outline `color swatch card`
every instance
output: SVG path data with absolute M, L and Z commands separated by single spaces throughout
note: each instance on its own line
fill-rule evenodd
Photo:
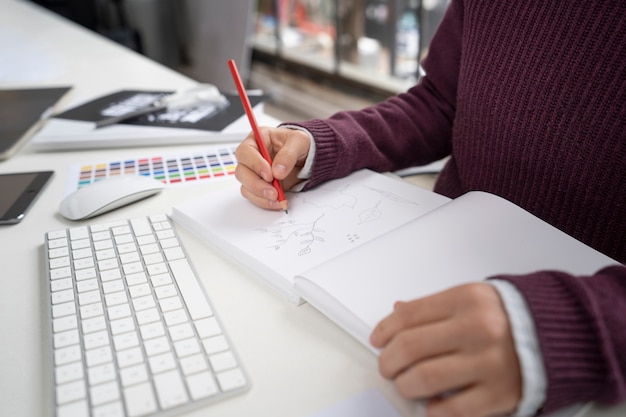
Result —
M 104 162 L 93 162 L 73 165 L 69 169 L 66 186 L 65 195 L 94 182 L 107 178 L 124 175 L 138 175 L 147 176 L 161 181 L 168 186 L 183 184 L 199 181 L 218 180 L 234 175 L 237 163 L 235 155 L 236 144 L 210 147 L 204 150 L 170 155 L 156 155 L 138 158 L 125 158 Z

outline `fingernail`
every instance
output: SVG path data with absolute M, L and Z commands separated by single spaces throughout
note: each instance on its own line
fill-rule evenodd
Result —
M 280 203 L 276 200 L 270 200 L 269 204 L 271 209 L 281 209 L 282 211 L 282 207 Z
M 269 202 L 275 202 L 278 204 L 277 200 L 276 202 L 277 197 L 277 193 L 275 189 L 271 188 L 267 188 L 263 190 L 263 197 L 269 200 L 271 201 Z
M 287 168 L 286 166 L 281 164 L 276 164 L 274 168 L 275 168 L 276 172 L 282 174 L 281 177 L 283 177 L 287 172 Z

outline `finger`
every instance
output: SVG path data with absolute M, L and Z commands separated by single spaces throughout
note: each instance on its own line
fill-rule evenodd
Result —
M 397 334 L 385 347 L 380 353 L 378 361 L 380 374 L 389 379 L 394 378 L 407 369 L 421 362 L 433 357 L 449 354 L 459 349 L 459 341 L 449 322 L 443 321 L 438 323 L 429 324 L 404 330 Z
M 265 197 L 263 198 L 273 199 L 277 198 L 277 194 L 271 182 L 269 182 L 260 177 L 256 172 L 246 165 L 238 164 L 237 168 L 235 171 L 235 176 L 238 181 L 253 194 L 259 197 Z
M 245 167 L 255 173 L 260 178 L 269 183 L 273 178 L 270 164 L 264 159 L 259 150 L 253 135 L 251 134 L 242 141 L 235 151 L 235 156 L 237 159 L 236 175 L 239 170 Z M 241 179 L 237 176 L 238 180 L 243 183 Z
M 514 411 L 517 406 L 518 401 L 510 396 L 504 394 L 498 390 L 493 390 L 483 385 L 474 385 L 449 395 L 434 399 L 431 399 L 427 405 L 427 417 L 434 417 L 475 416 L 482 416 L 505 415 Z
M 474 357 L 456 353 L 431 358 L 416 364 L 403 372 L 394 380 L 399 393 L 406 398 L 412 399 L 419 398 L 428 398 L 452 392 L 478 383 L 481 378 L 482 371 L 478 362 Z
M 375 328 L 370 338 L 370 341 L 374 347 L 380 348 L 386 345 L 394 335 L 404 329 L 430 323 L 436 321 L 449 317 L 452 313 L 454 306 L 451 302 L 449 294 L 445 292 L 407 302 L 397 302 L 394 306 L 394 311 L 380 322 Z
M 241 182 L 241 195 L 258 206 L 266 209 L 279 210 L 283 208 L 278 201 L 278 195 L 277 191 L 271 183 L 266 182 L 260 178 L 252 171 L 248 168 L 242 165 L 240 165 L 235 173 L 236 178 Z
M 262 208 L 273 210 L 284 210 L 284 207 L 275 199 L 269 199 L 252 194 L 248 189 L 242 186 L 241 191 L 242 196 L 244 197 L 254 204 Z

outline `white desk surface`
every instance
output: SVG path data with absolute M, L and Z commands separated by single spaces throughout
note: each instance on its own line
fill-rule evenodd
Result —
M 296 306 L 267 288 L 256 279 L 216 254 L 182 228 L 177 228 L 190 257 L 250 376 L 252 388 L 248 393 L 190 412 L 189 416 L 204 416 L 209 411 L 221 416 L 305 416 L 373 387 L 378 388 L 403 416 L 423 415 L 417 403 L 404 400 L 395 392 L 393 385 L 378 375 L 376 358 L 369 351 L 308 305 Z M 172 204 L 229 184 L 225 182 L 205 183 L 169 188 L 157 196 L 88 221 L 71 223 L 56 212 L 64 192 L 68 165 L 89 161 L 177 152 L 182 147 L 137 148 L 48 153 L 34 152 L 27 143 L 17 154 L 0 164 L 0 173 L 36 170 L 55 170 L 55 175 L 22 222 L 16 225 L 0 227 L 0 364 L 0 415 L 15 417 L 47 416 L 51 414 L 49 409 L 51 388 L 48 382 L 50 361 L 48 348 L 43 266 L 43 236 L 46 231 L 158 213 L 170 214 Z M 75 86 L 61 103 L 61 108 L 122 88 L 183 88 L 195 85 L 194 81 L 27 2 L 19 0 L 0 0 L 0 57 L 0 88 L 70 85 Z M 617 416 L 625 412 L 614 409 L 592 415 Z

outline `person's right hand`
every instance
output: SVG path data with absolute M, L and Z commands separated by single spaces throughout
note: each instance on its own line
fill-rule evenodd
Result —
M 274 178 L 280 180 L 285 191 L 302 181 L 297 176 L 307 157 L 310 146 L 310 137 L 306 132 L 287 128 L 277 128 L 261 127 L 260 130 L 269 153 L 272 159 L 272 166 L 262 156 L 255 141 L 254 133 L 250 133 L 237 148 L 235 153 L 238 163 L 235 173 L 236 178 L 241 184 L 241 194 L 251 202 L 263 208 L 275 210 L 282 210 L 278 197 L 277 190 L 271 185 Z

